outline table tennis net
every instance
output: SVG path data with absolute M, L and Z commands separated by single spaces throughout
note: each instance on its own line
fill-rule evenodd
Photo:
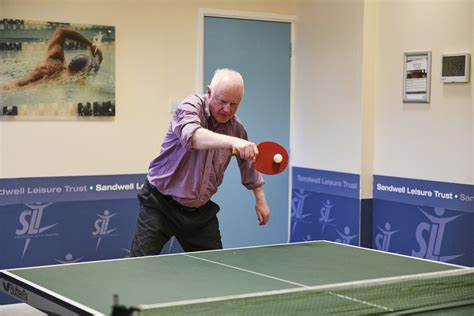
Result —
M 411 276 L 396 277 L 344 283 L 300 289 L 295 289 L 248 294 L 199 300 L 184 301 L 175 303 L 144 306 L 140 315 L 176 315 L 180 314 L 199 315 L 313 315 L 339 314 L 348 315 L 393 314 L 408 314 L 419 313 L 474 304 L 474 269 L 458 269 L 445 272 L 428 273 Z

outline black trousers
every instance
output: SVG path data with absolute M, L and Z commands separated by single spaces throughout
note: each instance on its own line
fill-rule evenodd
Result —
M 173 235 L 174 235 L 186 252 L 217 249 L 222 249 L 222 245 L 217 214 L 220 208 L 217 204 L 211 201 L 204 205 L 198 208 L 191 208 L 183 206 L 168 196 L 162 194 L 152 185 L 147 180 L 142 189 L 138 195 L 140 206 L 135 234 L 132 244 L 130 253 L 131 257 L 154 255 L 160 254 L 163 247 Z

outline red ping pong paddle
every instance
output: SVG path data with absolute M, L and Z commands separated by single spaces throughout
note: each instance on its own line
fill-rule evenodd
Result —
M 284 147 L 277 143 L 269 141 L 259 143 L 257 146 L 259 151 L 259 154 L 255 162 L 255 168 L 260 172 L 269 175 L 274 175 L 283 172 L 287 167 L 289 158 L 286 150 Z M 233 149 L 232 154 L 234 155 L 238 155 L 237 150 Z

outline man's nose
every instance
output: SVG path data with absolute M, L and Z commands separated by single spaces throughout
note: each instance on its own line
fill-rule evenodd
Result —
M 230 103 L 225 103 L 222 109 L 223 109 L 224 112 L 229 113 L 230 111 Z

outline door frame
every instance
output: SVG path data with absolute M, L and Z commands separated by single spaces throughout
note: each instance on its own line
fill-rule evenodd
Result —
M 290 106 L 289 110 L 290 114 L 289 123 L 289 154 L 293 152 L 293 144 L 295 143 L 293 139 L 295 125 L 293 121 L 295 116 L 295 81 L 296 57 L 295 53 L 296 41 L 296 26 L 297 16 L 291 15 L 284 15 L 272 13 L 244 11 L 225 10 L 202 8 L 198 9 L 197 28 L 197 35 L 196 86 L 196 91 L 200 92 L 204 91 L 203 75 L 204 59 L 204 21 L 205 17 L 214 17 L 242 19 L 277 22 L 283 22 L 290 23 L 291 33 L 291 48 L 290 71 Z M 288 197 L 288 230 L 287 241 L 289 242 L 290 238 L 291 218 L 292 182 L 292 163 L 290 158 L 288 166 L 289 170 Z

